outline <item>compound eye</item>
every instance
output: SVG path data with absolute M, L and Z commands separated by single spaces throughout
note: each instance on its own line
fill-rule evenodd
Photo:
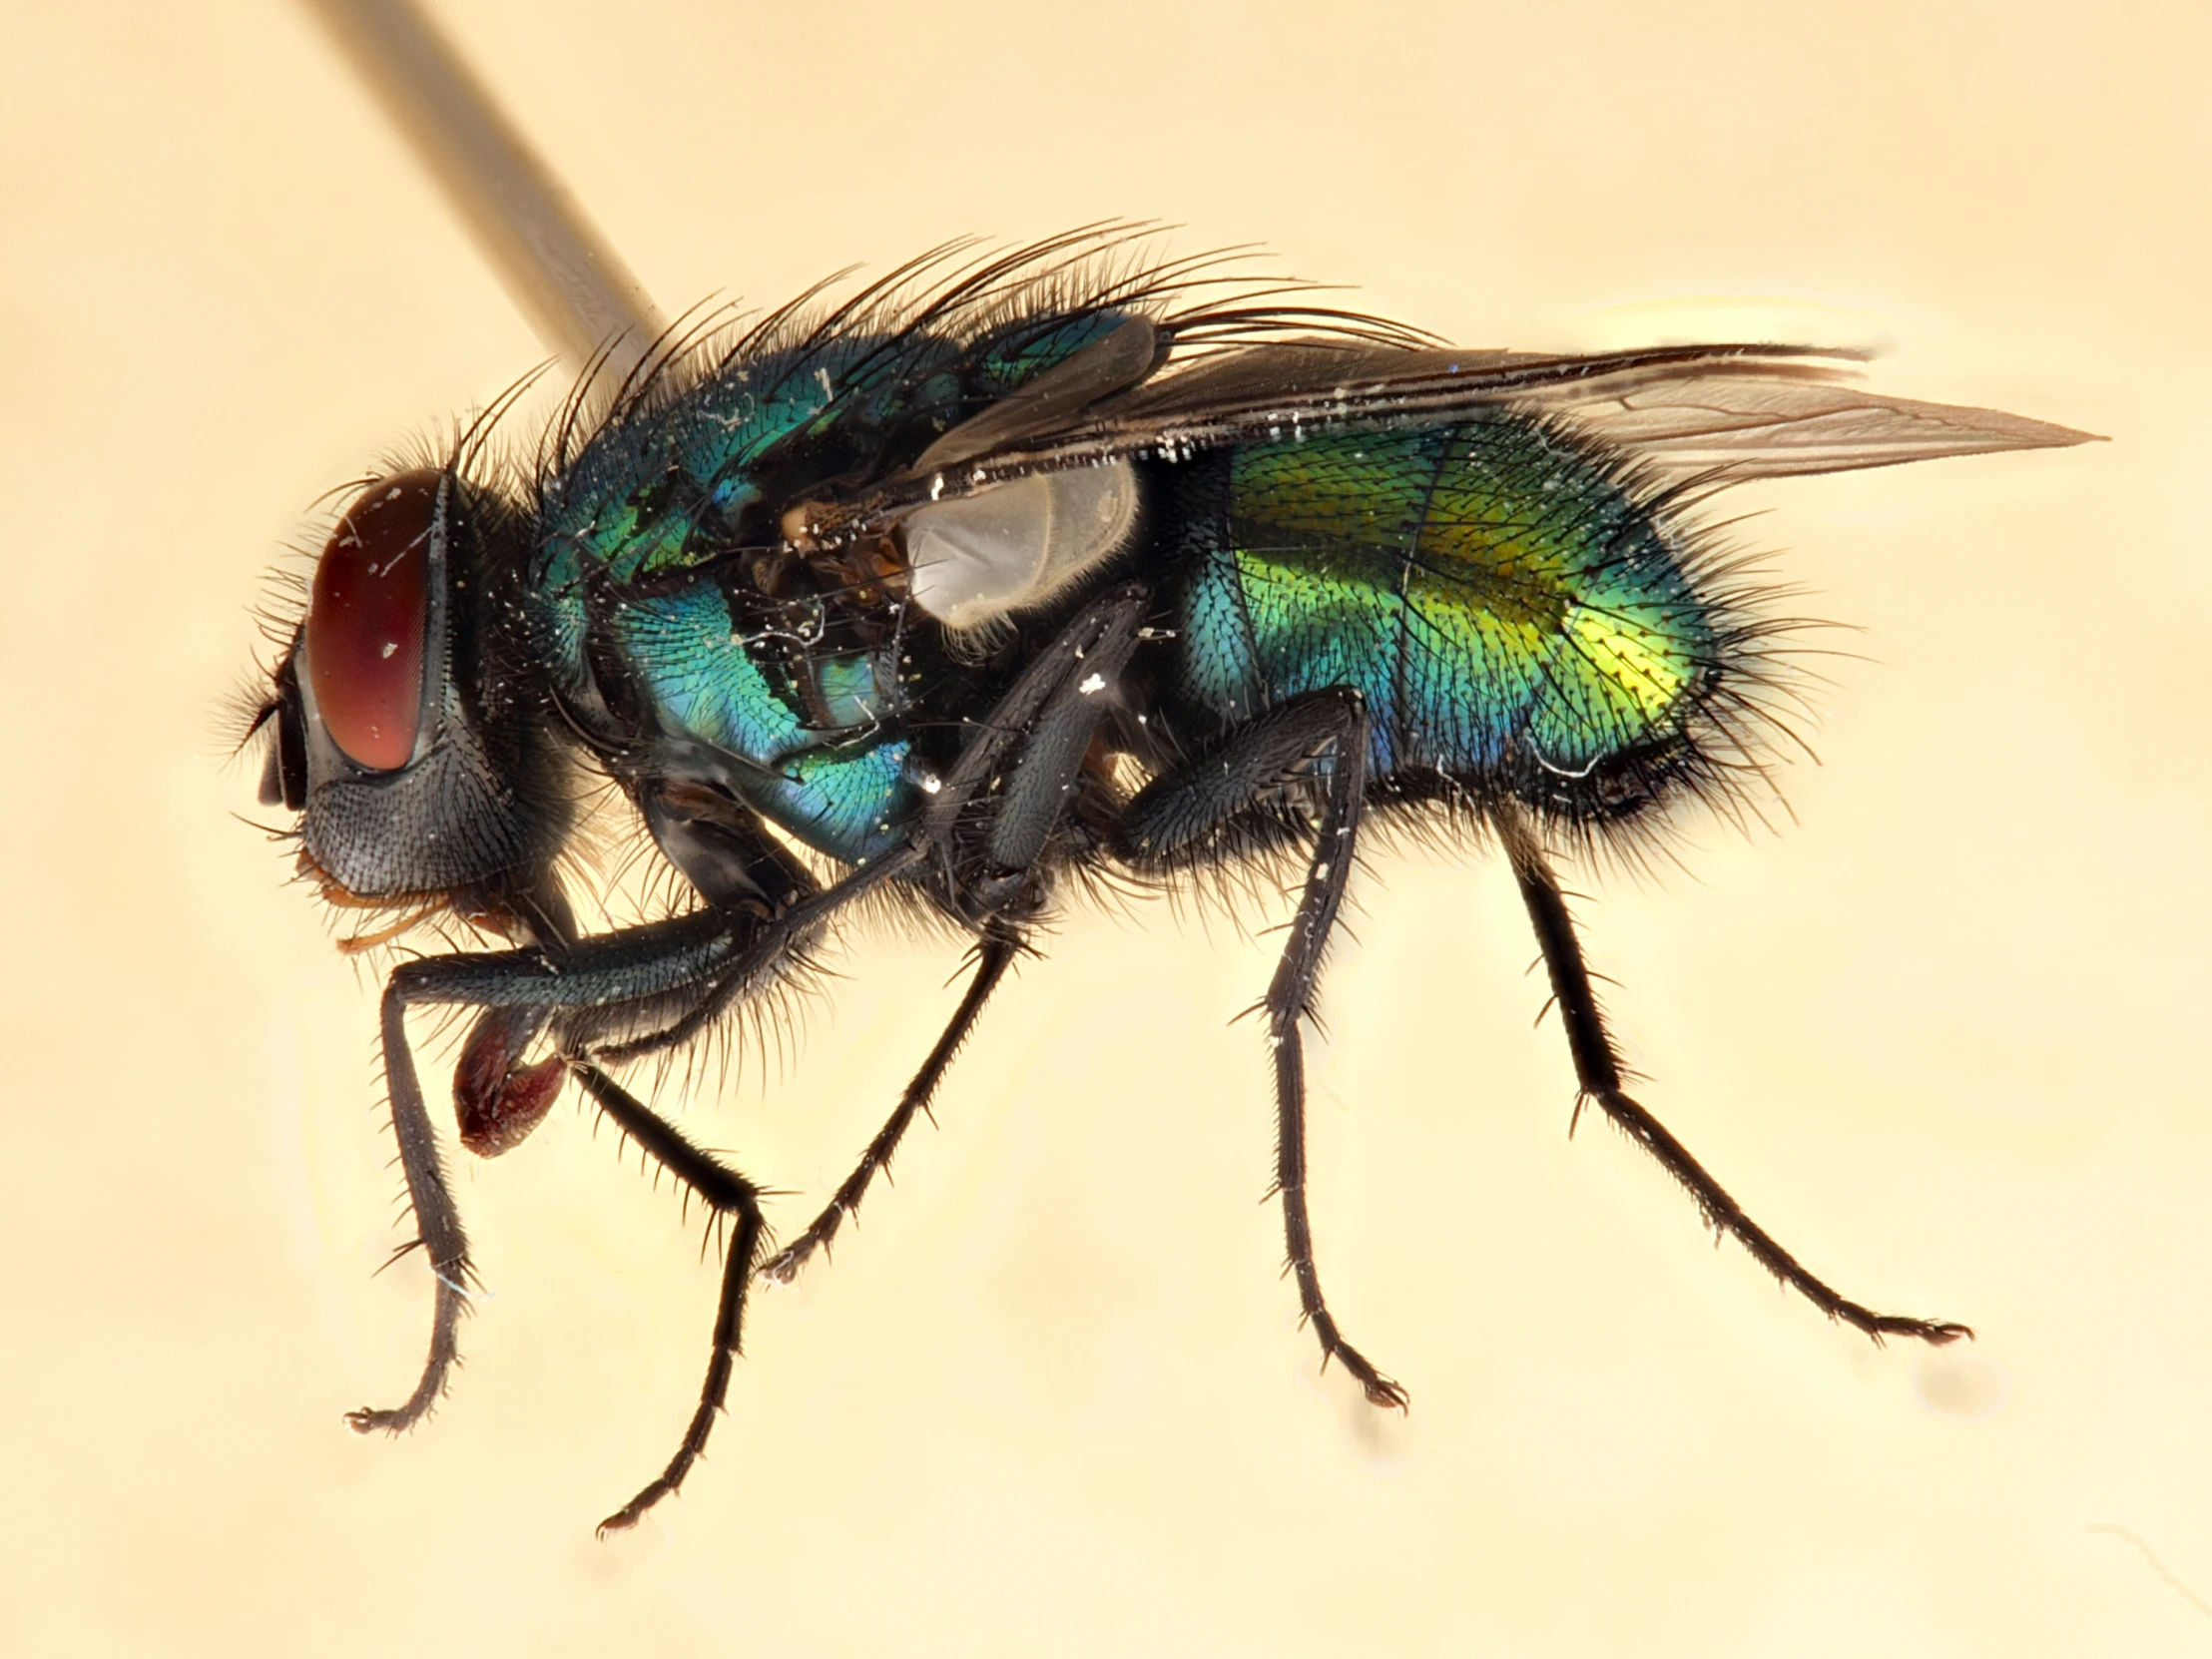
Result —
M 397 770 L 412 760 L 422 720 L 423 682 L 432 580 L 431 554 L 445 475 L 433 468 L 393 474 L 368 488 L 347 510 L 319 558 L 305 630 L 306 663 L 316 717 L 333 744 L 356 765 L 375 771 Z

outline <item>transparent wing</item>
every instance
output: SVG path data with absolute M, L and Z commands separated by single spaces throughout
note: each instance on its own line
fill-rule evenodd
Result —
M 1547 401 L 1570 413 L 1577 424 L 1666 473 L 1726 481 L 1844 471 L 1951 456 L 2074 445 L 2098 439 L 2092 434 L 1983 407 L 1941 404 L 1890 396 L 1865 389 L 1834 372 L 1790 373 L 1811 363 L 1743 363 L 1710 371 L 1623 378 L 1616 384 L 1597 382 L 1559 388 Z
M 1035 474 L 1141 459 L 1185 460 L 1210 450 L 1344 432 L 1437 425 L 1496 406 L 1555 411 L 1666 475 L 1724 481 L 1847 470 L 1958 455 L 2092 442 L 2094 435 L 1985 408 L 1929 403 L 1868 392 L 1849 377 L 1862 353 L 1769 343 L 1666 346 L 1592 355 L 1389 348 L 1330 340 L 1303 340 L 1227 349 L 1178 365 L 1075 410 L 1067 398 L 1039 398 L 1036 413 L 1052 422 L 1040 430 L 991 410 L 986 431 L 937 446 L 921 465 L 850 502 L 811 504 L 791 523 L 797 539 L 828 546 L 882 532 L 917 506 L 960 498 Z M 1085 378 L 1072 358 L 1070 380 Z

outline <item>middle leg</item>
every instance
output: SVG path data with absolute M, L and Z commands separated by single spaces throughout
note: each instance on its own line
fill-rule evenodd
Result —
M 1071 810 L 1077 778 L 1096 729 L 1118 695 L 1117 683 L 1150 602 L 1149 589 L 1133 584 L 1109 590 L 1074 616 L 979 726 L 941 785 L 909 847 L 932 856 L 941 874 L 943 900 L 977 932 L 974 975 L 956 1011 L 891 1113 L 827 1206 L 802 1235 L 760 1270 L 783 1284 L 791 1282 L 817 1250 L 826 1250 L 879 1173 L 885 1170 L 916 1116 L 926 1110 L 944 1074 L 1014 959 L 1026 946 L 1020 923 L 1041 898 L 1039 863 Z
M 1283 1202 L 1288 1270 L 1297 1284 L 1303 1318 L 1315 1330 L 1326 1364 L 1339 1361 L 1375 1405 L 1404 1409 L 1408 1394 L 1345 1340 L 1323 1294 L 1316 1264 L 1308 1199 L 1302 1030 L 1351 869 L 1366 791 L 1369 723 L 1363 698 L 1350 688 L 1336 688 L 1290 701 L 1234 734 L 1222 748 L 1156 780 L 1128 804 L 1117 840 L 1117 852 L 1138 866 L 1167 864 L 1267 801 L 1308 767 L 1317 767 L 1326 798 L 1317 840 L 1291 933 L 1264 1001 L 1275 1073 L 1278 1120 L 1276 1194 Z
M 891 1113 L 825 1209 L 794 1242 L 761 1267 L 758 1272 L 783 1284 L 791 1284 L 818 1249 L 828 1252 L 846 1217 L 854 1213 L 877 1173 L 886 1171 L 915 1116 L 928 1110 L 936 1089 L 1020 947 L 1009 937 L 986 936 L 977 946 L 974 973 L 956 1011 Z

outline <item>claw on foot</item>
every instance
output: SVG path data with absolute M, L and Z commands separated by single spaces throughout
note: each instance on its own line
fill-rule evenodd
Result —
M 1324 1349 L 1323 1360 L 1324 1371 L 1332 1360 L 1339 1362 L 1360 1385 L 1367 1402 L 1375 1407 L 1405 1412 L 1409 1407 L 1409 1393 L 1400 1383 L 1382 1374 L 1354 1349 L 1341 1344 Z
M 803 1239 L 779 1253 L 760 1266 L 756 1271 L 758 1277 L 783 1285 L 792 1284 L 813 1254 L 815 1247 L 812 1240 Z
M 1922 1320 L 1907 1317 L 1870 1315 L 1861 1310 L 1858 1318 L 1848 1311 L 1830 1316 L 1842 1320 L 1862 1332 L 1879 1347 L 1890 1337 L 1901 1337 L 1924 1342 L 1936 1348 L 1961 1340 L 1972 1341 L 1976 1335 L 1970 1327 L 1958 1323 Z
M 1369 1403 L 1379 1408 L 1394 1409 L 1402 1413 L 1409 1409 L 1409 1395 L 1402 1385 L 1387 1378 L 1378 1376 L 1370 1381 L 1363 1381 L 1363 1391 Z

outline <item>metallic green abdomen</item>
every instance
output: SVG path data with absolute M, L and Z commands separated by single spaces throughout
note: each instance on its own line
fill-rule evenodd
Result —
M 1719 665 L 1714 615 L 1688 579 L 1676 541 L 1611 467 L 1557 427 L 1503 411 L 1443 428 L 1311 438 L 1237 450 L 1168 479 L 1180 520 L 1182 695 L 1226 726 L 1304 692 L 1349 685 L 1364 693 L 1372 713 L 1375 775 L 1439 770 L 1468 783 L 1538 773 L 1585 779 L 1612 763 L 1681 748 Z

